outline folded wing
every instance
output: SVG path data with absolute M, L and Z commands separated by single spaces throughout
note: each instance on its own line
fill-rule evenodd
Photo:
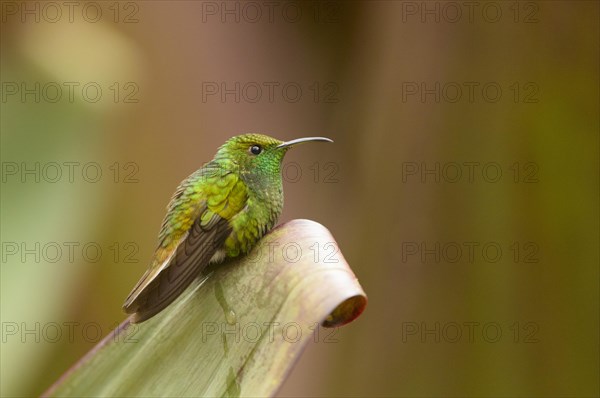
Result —
M 183 292 L 207 265 L 215 253 L 223 244 L 231 230 L 227 221 L 214 213 L 210 222 L 202 226 L 202 218 L 198 217 L 190 229 L 181 239 L 177 247 L 169 257 L 161 264 L 150 268 L 141 279 L 128 297 L 124 305 L 125 312 L 134 314 L 132 322 L 141 322 L 153 316 L 168 306 Z

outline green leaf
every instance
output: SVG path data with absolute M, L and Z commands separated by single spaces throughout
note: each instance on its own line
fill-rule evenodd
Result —
M 366 305 L 366 296 L 328 230 L 320 224 L 306 220 L 294 220 L 271 231 L 248 256 L 212 267 L 199 278 L 168 308 L 142 324 L 131 324 L 128 320 L 85 356 L 43 395 L 49 396 L 270 396 L 275 394 L 318 326 L 335 327 L 348 323 L 360 315 Z

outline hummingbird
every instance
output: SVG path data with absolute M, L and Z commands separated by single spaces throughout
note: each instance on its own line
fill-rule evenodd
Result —
M 334 142 L 330 139 L 322 137 L 306 137 L 285 142 L 265 135 L 252 133 L 232 137 L 219 148 L 213 159 L 181 182 L 170 200 L 158 237 L 158 244 L 148 269 L 132 290 L 123 306 L 125 313 L 132 314 L 131 321 L 137 323 L 147 320 L 160 312 L 175 300 L 192 282 L 209 263 L 216 263 L 248 253 L 263 236 L 273 228 L 282 211 L 284 200 L 281 166 L 284 156 L 290 148 L 299 144 L 312 141 Z

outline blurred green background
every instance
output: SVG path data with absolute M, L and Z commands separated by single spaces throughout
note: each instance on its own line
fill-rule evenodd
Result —
M 308 135 L 331 136 L 335 145 L 307 145 L 290 152 L 285 159 L 286 206 L 280 221 L 307 217 L 328 226 L 370 298 L 368 308 L 358 320 L 336 332 L 334 343 L 319 341 L 309 346 L 279 393 L 283 396 L 595 396 L 599 394 L 599 154 L 599 3 L 590 1 L 514 2 L 192 2 L 1 2 L 1 149 L 2 163 L 1 224 L 2 396 L 37 396 L 124 318 L 120 304 L 148 265 L 167 202 L 179 182 L 209 159 L 228 137 L 245 132 L 263 132 L 285 140 Z

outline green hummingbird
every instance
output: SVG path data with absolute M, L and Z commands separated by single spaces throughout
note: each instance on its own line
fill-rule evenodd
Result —
M 141 322 L 150 318 L 164 309 L 180 295 L 209 263 L 215 263 L 247 253 L 275 224 L 283 208 L 283 191 L 281 164 L 285 154 L 292 146 L 309 141 L 334 141 L 321 137 L 307 137 L 284 142 L 262 134 L 245 134 L 230 138 L 218 150 L 214 159 L 192 174 L 179 185 L 167 207 L 167 212 L 160 230 L 158 244 L 149 268 L 130 293 L 123 306 L 125 313 L 133 314 L 131 322 Z

